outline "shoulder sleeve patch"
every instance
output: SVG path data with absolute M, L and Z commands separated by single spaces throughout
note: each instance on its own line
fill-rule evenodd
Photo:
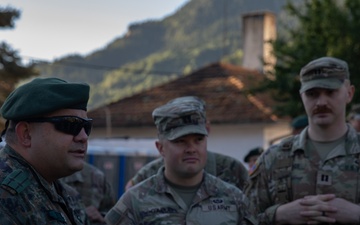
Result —
M 258 159 L 249 171 L 249 176 L 252 177 L 258 176 L 257 175 L 260 171 L 259 169 L 261 162 L 260 163 Z
M 31 184 L 29 177 L 29 173 L 20 169 L 16 169 L 18 170 L 15 170 L 11 173 L 5 177 L 4 181 L 2 182 L 0 186 L 5 190 L 9 191 L 12 195 L 15 195 L 20 193 L 27 187 Z

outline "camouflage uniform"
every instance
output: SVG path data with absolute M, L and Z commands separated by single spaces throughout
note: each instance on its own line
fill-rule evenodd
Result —
M 359 205 L 360 201 L 360 190 L 359 185 L 360 181 L 359 164 L 360 149 L 358 133 L 348 124 L 348 132 L 347 132 L 344 146 L 338 146 L 329 153 L 325 161 L 321 163 L 321 160 L 317 153 L 307 151 L 307 127 L 299 134 L 271 147 L 258 159 L 256 168 L 250 176 L 250 184 L 246 189 L 246 193 L 252 202 L 256 206 L 256 210 L 259 214 L 258 217 L 260 224 L 273 224 L 275 213 L 278 207 L 282 204 L 311 195 L 334 193 L 339 197 Z
M 112 191 L 111 185 L 107 181 L 104 173 L 99 169 L 85 162 L 83 169 L 67 177 L 61 178 L 62 181 L 75 188 L 81 195 L 81 197 L 86 207 L 90 206 L 94 206 L 104 217 L 106 213 L 114 206 L 115 202 Z M 97 224 L 92 222 L 91 222 L 91 224 Z
M 206 164 L 205 171 L 229 183 L 234 185 L 243 190 L 245 184 L 248 179 L 248 173 L 246 169 L 243 164 L 239 161 L 229 156 L 224 155 L 214 152 L 208 151 L 207 163 Z M 157 173 L 159 169 L 164 163 L 163 158 L 159 158 L 154 160 L 146 165 L 140 169 L 132 179 L 133 184 L 136 184 Z
M 55 225 L 74 224 L 72 225 L 89 224 L 85 214 L 84 205 L 79 203 L 80 197 L 76 190 L 65 184 L 59 181 L 54 182 L 53 186 L 51 185 L 34 170 L 23 158 L 7 145 L 0 151 L 0 225 L 26 224 L 37 225 Z
M 211 224 L 227 225 L 232 224 L 256 224 L 256 220 L 253 213 L 249 211 L 251 210 L 250 203 L 246 196 L 237 188 L 205 172 L 203 181 L 193 200 L 193 204 L 188 208 L 179 196 L 166 183 L 164 177 L 164 168 L 162 167 L 155 176 L 149 178 L 125 192 L 115 206 L 106 216 L 106 220 L 109 225 L 130 224 L 137 225 L 142 224 L 197 225 L 202 224 L 206 225 Z

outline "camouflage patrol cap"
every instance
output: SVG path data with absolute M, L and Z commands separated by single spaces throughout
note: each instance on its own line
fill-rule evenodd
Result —
M 300 94 L 310 89 L 315 88 L 337 89 L 341 87 L 345 79 L 349 79 L 350 75 L 348 65 L 345 61 L 332 57 L 324 57 L 317 59 L 310 62 L 301 69 L 300 74 L 300 79 L 301 83 Z
M 69 83 L 63 80 L 56 78 L 37 78 L 29 82 L 20 86 L 9 95 L 0 109 L 0 113 L 2 117 L 8 120 L 18 120 L 30 118 L 36 116 L 40 116 L 61 109 L 81 109 L 86 111 L 90 87 L 84 83 Z
M 190 96 L 185 97 L 177 98 L 155 109 L 152 114 L 154 121 L 159 133 L 169 140 L 173 140 L 182 136 L 190 134 L 197 134 L 208 135 L 206 127 L 206 123 L 205 106 L 203 101 L 196 97 Z

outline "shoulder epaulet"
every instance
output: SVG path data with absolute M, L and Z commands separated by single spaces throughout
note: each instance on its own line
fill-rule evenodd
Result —
M 281 145 L 281 149 L 284 151 L 290 151 L 292 147 L 293 143 L 294 136 L 289 136 L 291 137 L 288 137 L 282 140 L 280 144 Z
M 18 170 L 15 170 L 5 177 L 5 178 L 1 184 L 0 187 L 14 195 L 21 193 L 24 189 L 30 185 L 31 183 L 29 178 L 30 176 L 29 172 L 20 169 L 16 169 Z

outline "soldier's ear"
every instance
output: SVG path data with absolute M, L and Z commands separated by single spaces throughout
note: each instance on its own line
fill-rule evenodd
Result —
M 15 131 L 18 139 L 21 144 L 26 147 L 30 147 L 31 145 L 31 139 L 30 124 L 26 122 L 20 121 L 22 122 L 18 122 L 15 127 Z
M 163 146 L 162 142 L 158 140 L 158 141 L 155 142 L 156 148 L 157 148 L 160 155 L 164 156 Z

